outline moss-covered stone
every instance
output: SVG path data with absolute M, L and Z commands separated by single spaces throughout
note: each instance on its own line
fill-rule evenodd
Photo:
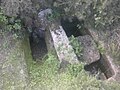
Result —
M 4 37 L 1 37 L 0 40 L 2 43 L 0 43 L 0 50 L 1 48 L 0 53 L 0 77 L 1 75 L 0 82 L 0 89 L 3 90 L 25 90 L 25 88 L 26 88 L 29 81 L 28 74 L 27 66 L 26 62 L 27 58 L 29 60 L 33 59 L 31 57 L 31 55 L 29 47 L 28 40 L 25 40 L 29 38 L 23 39 L 13 39 L 13 35 L 7 33 L 7 35 L 5 32 Z M 6 45 L 4 48 L 3 45 L 5 42 L 6 44 Z

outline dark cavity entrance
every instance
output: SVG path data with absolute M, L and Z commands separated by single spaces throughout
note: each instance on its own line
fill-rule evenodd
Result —
M 94 75 L 98 74 L 97 77 L 99 79 L 103 80 L 108 79 L 114 75 L 115 74 L 113 69 L 112 68 L 110 62 L 106 59 L 102 57 L 104 56 L 101 56 L 100 60 L 99 60 L 88 65 L 85 65 L 84 68 L 86 71 L 90 72 L 90 74 Z
M 80 22 L 80 19 L 79 21 L 77 17 L 73 17 L 70 21 L 67 17 L 67 19 L 63 19 L 62 17 L 61 21 L 61 25 L 66 33 L 66 34 L 69 38 L 72 34 L 75 38 L 76 37 L 81 36 L 86 34 L 85 31 L 84 25 L 84 21 L 82 19 Z
M 43 57 L 47 54 L 48 50 L 47 52 L 47 48 L 45 40 L 45 32 L 40 30 L 36 30 L 32 32 L 29 37 L 30 41 L 30 44 L 33 58 L 35 61 L 41 61 Z

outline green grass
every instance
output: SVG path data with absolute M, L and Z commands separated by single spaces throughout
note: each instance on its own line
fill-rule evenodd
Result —
M 83 64 L 72 65 L 68 65 L 68 67 L 67 67 L 65 72 L 59 72 L 59 67 L 60 65 L 58 61 L 54 56 L 49 54 L 42 64 L 41 64 L 34 62 L 31 64 L 30 71 L 30 77 L 31 81 L 29 85 L 29 90 L 119 90 L 120 86 L 119 84 L 115 83 L 111 83 L 105 82 L 98 80 L 94 77 L 90 76 L 85 72 L 83 68 Z

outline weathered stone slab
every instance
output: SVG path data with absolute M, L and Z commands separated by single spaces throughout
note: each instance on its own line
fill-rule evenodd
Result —
M 47 37 L 46 41 L 47 45 L 49 51 L 51 52 L 55 51 L 55 53 L 56 53 L 58 58 L 62 64 L 62 67 L 64 67 L 64 65 L 70 63 L 70 64 L 77 63 L 79 62 L 77 58 L 76 54 L 75 54 L 73 49 L 72 46 L 71 46 L 67 36 L 66 35 L 65 31 L 63 30 L 62 26 L 57 25 L 56 27 L 58 28 L 53 28 L 53 24 L 48 28 L 49 32 L 48 30 L 49 33 L 46 33 L 49 35 L 46 35 L 46 39 Z
M 83 48 L 83 50 L 81 59 L 82 59 L 88 64 L 95 62 L 100 59 L 100 55 L 98 50 L 94 41 L 91 37 L 92 36 L 86 35 L 84 36 L 79 36 L 78 39 L 80 43 Z
M 57 53 L 58 57 L 61 62 L 63 61 L 67 61 L 67 62 L 72 64 L 73 63 L 78 63 L 77 57 L 76 56 L 72 47 L 69 43 L 69 41 L 66 35 L 64 30 L 63 30 L 62 26 L 59 26 L 59 29 L 58 29 L 54 31 L 50 30 L 51 34 L 51 35 L 53 39 L 54 46 Z

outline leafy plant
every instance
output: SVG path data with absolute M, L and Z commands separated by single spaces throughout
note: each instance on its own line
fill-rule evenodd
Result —
M 71 44 L 74 50 L 78 57 L 80 57 L 82 54 L 82 49 L 83 49 L 80 43 L 77 38 L 76 39 L 73 35 L 68 39 L 70 40 L 70 44 Z
M 4 9 L 0 8 L 0 26 L 3 30 L 4 32 L 8 31 L 6 32 L 13 32 L 13 36 L 16 38 L 18 38 L 21 32 L 22 24 L 21 25 L 21 20 L 19 18 L 15 17 L 9 17 L 5 15 L 4 16 L 3 10 Z

